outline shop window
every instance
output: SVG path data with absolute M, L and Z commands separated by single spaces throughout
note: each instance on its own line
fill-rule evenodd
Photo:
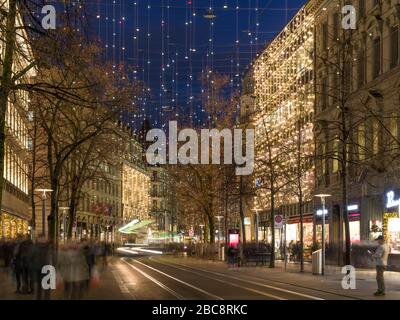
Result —
M 383 234 L 384 236 L 391 248 L 391 253 L 400 254 L 400 218 L 398 213 L 386 213 L 385 215 L 384 213 L 383 230 Z

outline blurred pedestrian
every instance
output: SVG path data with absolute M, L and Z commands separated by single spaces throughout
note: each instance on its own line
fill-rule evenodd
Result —
M 70 243 L 65 249 L 60 252 L 58 260 L 59 269 L 64 282 L 64 298 L 67 300 L 78 300 L 82 299 L 89 280 L 89 268 L 85 256 L 83 248 L 76 243 Z
M 53 266 L 53 251 L 50 243 L 43 237 L 37 239 L 37 241 L 33 247 L 32 254 L 32 258 L 31 273 L 34 279 L 33 286 L 35 292 L 35 296 L 37 300 L 50 300 L 50 289 L 44 289 L 42 285 L 43 278 L 47 275 L 42 273 L 43 267 L 48 265 Z
M 24 239 L 20 244 L 19 247 L 21 263 L 22 277 L 22 292 L 29 294 L 33 293 L 33 285 L 34 281 L 32 271 L 33 246 L 33 243 L 29 235 L 26 235 Z
M 16 289 L 15 293 L 22 293 L 21 287 L 22 285 L 23 272 L 22 259 L 21 253 L 20 246 L 23 240 L 21 235 L 18 235 L 13 248 L 12 262 L 11 265 L 14 275 L 16 282 Z

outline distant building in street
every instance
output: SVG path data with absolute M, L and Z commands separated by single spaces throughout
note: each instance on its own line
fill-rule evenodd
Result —
M 136 233 L 126 235 L 127 238 L 133 241 L 140 241 L 147 240 L 149 233 L 149 228 L 153 222 L 150 215 L 150 204 L 151 206 L 150 190 L 151 184 L 149 171 L 143 159 L 143 151 L 142 147 L 133 135 L 127 143 L 127 152 L 122 164 L 122 200 L 123 226 L 135 221 L 135 226 L 141 227 L 132 231 Z
M 130 129 L 125 127 L 121 126 L 120 131 L 124 138 L 125 148 L 115 155 L 115 159 L 110 158 L 109 162 L 101 163 L 98 173 L 92 178 L 86 181 L 83 188 L 73 232 L 73 236 L 78 239 L 86 238 L 110 242 L 117 242 L 121 241 L 123 235 L 118 230 L 125 225 L 135 219 L 141 220 L 149 220 L 150 192 L 150 178 L 143 160 L 143 151 Z
M 151 209 L 150 216 L 155 220 L 153 240 L 156 241 L 172 241 L 177 232 L 177 204 L 175 197 L 174 188 L 168 176 L 168 172 L 165 168 L 158 166 L 152 166 L 148 168 L 151 173 Z

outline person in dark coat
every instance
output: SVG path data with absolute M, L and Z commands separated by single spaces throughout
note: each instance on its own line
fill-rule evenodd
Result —
M 33 293 L 33 283 L 34 281 L 31 267 L 32 263 L 33 243 L 28 234 L 21 243 L 19 247 L 20 253 L 22 273 L 22 278 L 23 282 L 22 291 L 24 293 L 29 293 L 27 294 Z
M 14 246 L 13 247 L 13 252 L 11 266 L 14 273 L 15 278 L 16 282 L 16 292 L 14 293 L 22 293 L 22 280 L 23 274 L 22 259 L 20 247 L 22 240 L 21 236 L 18 236 Z

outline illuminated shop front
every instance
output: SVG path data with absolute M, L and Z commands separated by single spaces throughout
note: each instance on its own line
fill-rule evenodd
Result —
M 361 238 L 361 220 L 360 222 L 361 217 L 360 206 L 357 204 L 349 204 L 348 208 L 347 208 L 349 220 L 350 237 L 351 243 L 356 243 L 360 242 Z
M 300 232 L 301 230 L 300 217 L 291 217 L 288 221 L 286 228 L 286 241 L 287 243 L 300 241 Z M 312 215 L 307 215 L 303 217 L 303 237 L 305 246 L 311 246 L 313 241 L 313 219 Z
M 400 197 L 396 195 L 395 191 L 389 191 L 386 195 L 386 211 L 383 215 L 382 231 L 383 235 L 390 246 L 392 254 L 400 254 Z
M 2 212 L 0 215 L 0 239 L 12 239 L 17 237 L 17 235 L 21 235 L 28 234 L 29 230 L 28 221 L 24 219 L 19 218 L 19 217 Z

